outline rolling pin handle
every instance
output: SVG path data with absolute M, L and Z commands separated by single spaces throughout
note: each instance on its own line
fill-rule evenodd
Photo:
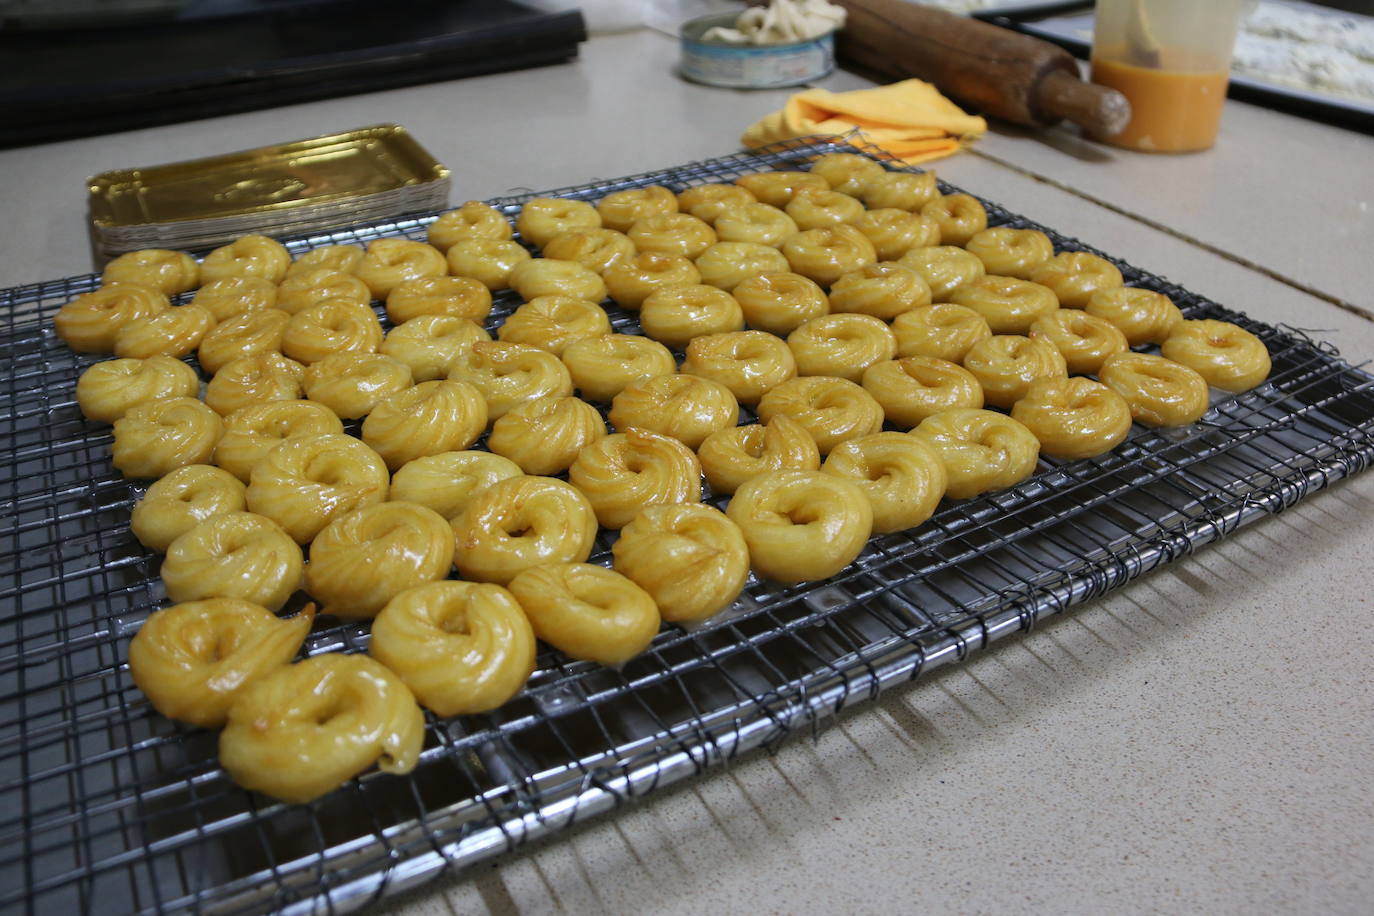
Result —
M 1048 122 L 1062 118 L 1081 125 L 1093 136 L 1109 137 L 1121 132 L 1131 120 L 1131 107 L 1128 99 L 1116 90 L 1083 81 L 1071 72 L 1056 69 L 1045 75 L 1037 88 L 1037 106 Z

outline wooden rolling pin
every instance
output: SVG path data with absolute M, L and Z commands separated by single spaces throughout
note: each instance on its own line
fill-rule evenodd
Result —
M 1102 137 L 1122 131 L 1131 118 L 1130 103 L 1120 92 L 1080 80 L 1077 61 L 1059 46 L 994 25 L 903 0 L 834 0 L 847 10 L 847 22 L 837 36 L 837 54 L 847 61 L 877 73 L 929 81 L 955 101 L 978 112 L 1028 126 L 1047 126 L 1065 118 Z

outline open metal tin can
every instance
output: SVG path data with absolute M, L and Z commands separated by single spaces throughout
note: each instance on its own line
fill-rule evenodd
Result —
M 743 45 L 702 37 L 713 27 L 734 27 L 738 13 L 725 13 L 702 17 L 685 23 L 681 32 L 681 75 L 691 81 L 713 86 L 742 89 L 768 89 L 800 85 L 829 74 L 834 69 L 834 45 L 833 32 L 805 41 L 766 45 Z

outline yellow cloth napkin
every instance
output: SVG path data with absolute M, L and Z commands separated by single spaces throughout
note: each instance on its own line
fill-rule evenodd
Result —
M 753 148 L 783 140 L 812 135 L 845 134 L 858 127 L 877 146 L 911 165 L 956 153 L 962 144 L 984 134 L 988 128 L 983 118 L 966 114 L 928 82 L 912 79 L 875 88 L 836 93 L 823 89 L 811 89 L 792 95 L 781 110 L 771 113 L 747 129 L 741 139 L 746 147 Z

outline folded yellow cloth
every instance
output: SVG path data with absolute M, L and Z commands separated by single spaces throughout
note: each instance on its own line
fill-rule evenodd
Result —
M 983 118 L 966 114 L 928 82 L 911 79 L 876 88 L 837 93 L 822 89 L 810 89 L 791 96 L 782 110 L 771 113 L 747 129 L 741 139 L 744 146 L 752 148 L 783 140 L 812 135 L 843 135 L 858 127 L 875 145 L 911 165 L 956 153 L 962 144 L 984 134 L 988 128 Z

